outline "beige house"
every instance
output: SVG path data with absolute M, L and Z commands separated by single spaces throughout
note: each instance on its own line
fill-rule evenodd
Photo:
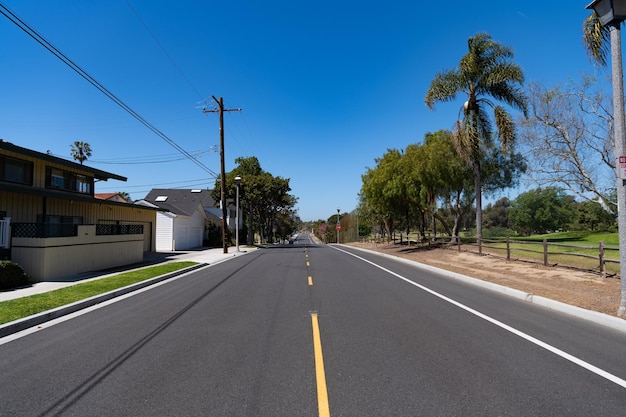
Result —
M 125 177 L 103 171 L 50 155 L 23 148 L 0 140 L 0 257 L 18 263 L 34 280 L 41 281 L 55 280 L 79 273 L 142 262 L 144 252 L 154 250 L 156 209 L 122 202 L 95 198 L 94 190 L 96 182 L 112 180 L 126 181 Z

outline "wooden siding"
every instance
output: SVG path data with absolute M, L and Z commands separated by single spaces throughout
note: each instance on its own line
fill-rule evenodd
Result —
M 46 172 L 46 167 L 48 166 L 68 172 L 79 174 L 93 179 L 94 175 L 85 170 L 78 169 L 65 165 L 39 159 L 31 156 L 2 149 L 0 149 L 0 154 L 6 155 L 21 160 L 33 162 L 33 187 L 38 188 L 45 188 Z

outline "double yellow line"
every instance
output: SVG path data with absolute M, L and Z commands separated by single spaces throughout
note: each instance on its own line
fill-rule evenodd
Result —
M 318 315 L 315 311 L 311 313 L 313 337 L 316 377 L 318 404 L 318 412 L 320 417 L 330 417 L 329 403 L 325 373 L 321 340 L 319 326 Z M 309 273 L 308 278 L 308 285 L 312 287 L 313 283 L 312 277 Z M 308 253 L 306 256 L 307 260 L 306 264 L 307 268 L 311 266 L 308 260 Z

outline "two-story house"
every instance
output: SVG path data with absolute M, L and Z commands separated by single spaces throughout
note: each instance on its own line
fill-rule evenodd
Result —
M 111 180 L 126 181 L 125 177 L 86 166 L 44 153 L 31 150 L 0 140 L 0 255 L 17 263 L 35 280 L 42 281 L 53 280 L 83 272 L 98 270 L 141 262 L 145 251 L 154 251 L 154 236 L 157 209 L 111 200 L 95 199 L 94 189 L 97 182 Z

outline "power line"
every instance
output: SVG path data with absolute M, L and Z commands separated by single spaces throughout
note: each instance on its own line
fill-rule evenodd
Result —
M 172 182 L 159 183 L 149 184 L 145 184 L 130 186 L 124 186 L 123 189 L 135 189 L 137 188 L 150 189 L 154 188 L 158 186 L 170 186 L 166 188 L 173 188 L 177 189 L 186 188 L 197 185 L 203 185 L 207 183 L 207 178 L 202 178 L 200 179 L 195 179 L 187 180 Z M 103 191 L 117 189 L 121 187 L 117 186 L 106 186 L 104 187 L 99 187 L 99 189 Z M 141 191 L 132 191 L 135 193 L 142 192 Z
M 157 45 L 162 51 L 170 61 L 185 80 L 192 90 L 202 99 L 202 96 L 170 55 L 160 42 L 154 33 L 150 29 L 138 13 L 132 6 L 128 0 L 125 0 L 127 5 L 153 39 Z
M 141 116 L 125 103 L 105 87 L 96 80 L 88 73 L 48 41 L 27 23 L 7 8 L 4 4 L 0 3 L 0 13 L 60 60 L 97 89 L 109 98 L 124 110 L 154 133 L 177 150 L 194 163 L 216 179 L 218 175 L 213 171 L 207 167 L 179 145 Z

